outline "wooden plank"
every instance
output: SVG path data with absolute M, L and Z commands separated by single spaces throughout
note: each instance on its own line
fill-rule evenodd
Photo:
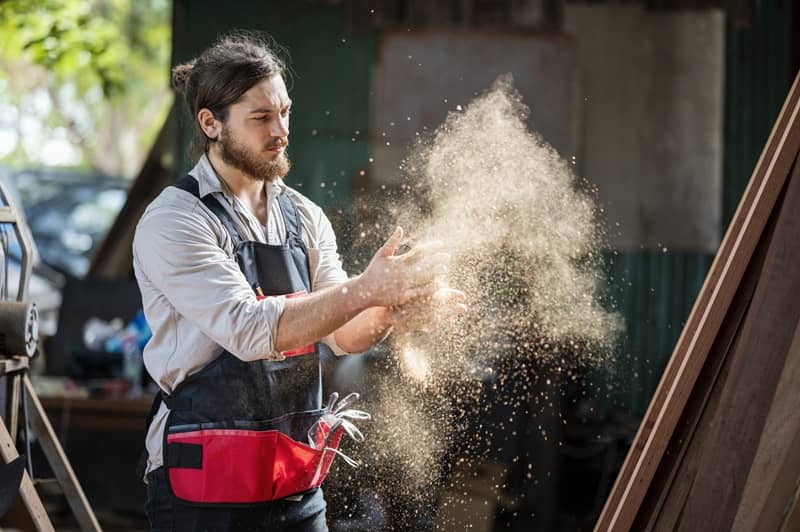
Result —
M 708 306 L 714 288 L 718 283 L 725 263 L 731 255 L 736 240 L 732 235 L 738 235 L 741 231 L 746 217 L 744 213 L 750 209 L 757 195 L 756 181 L 763 179 L 767 166 L 765 162 L 774 159 L 778 144 L 779 132 L 787 128 L 791 114 L 788 110 L 796 105 L 800 97 L 797 78 L 774 127 L 769 140 L 756 166 L 754 173 L 714 260 L 671 358 L 664 371 L 633 445 L 617 478 L 597 525 L 598 531 L 610 526 L 611 510 L 619 507 L 621 499 L 629 484 L 646 441 L 652 431 L 658 411 L 664 404 L 686 356 L 688 341 L 695 335 L 700 322 L 699 313 Z
M 31 383 L 29 376 L 25 374 L 22 378 L 26 398 L 31 406 L 29 410 L 30 420 L 42 449 L 61 487 L 73 513 L 82 531 L 100 532 L 101 528 L 77 479 L 67 457 L 60 444 Z
M 41 532 L 54 530 L 52 525 L 42 503 L 27 471 L 24 471 L 21 483 L 19 493 L 29 516 L 37 530 Z M 5 425 L 4 420 L 0 419 L 0 454 L 6 464 L 19 456 L 18 452 L 10 435 Z
M 652 481 L 654 486 L 692 485 L 684 479 L 677 479 L 678 474 L 689 475 L 684 471 L 680 471 L 680 466 L 688 452 L 704 411 L 715 409 L 718 397 L 711 395 L 716 381 L 725 378 L 725 359 L 739 338 L 741 325 L 753 296 L 758 279 L 762 269 L 767 249 L 768 238 L 761 241 L 755 252 L 747 271 L 725 318 L 712 348 L 711 353 L 696 382 L 695 387 Z M 634 529 L 654 530 L 657 524 L 662 529 L 669 529 L 671 516 L 676 523 L 679 518 L 680 510 L 665 505 L 669 490 L 648 490 L 634 523 Z M 774 229 L 775 220 L 771 220 L 764 233 L 771 235 Z M 682 503 L 676 503 L 674 496 L 669 502 L 684 507 Z
M 707 355 L 762 232 L 791 166 L 800 148 L 800 75 L 795 80 L 764 151 L 759 160 L 731 225 L 725 236 L 710 271 L 656 392 L 597 524 L 595 530 L 628 530 L 632 523 Z
M 799 320 L 781 377 L 776 389 L 775 396 L 760 439 L 758 449 L 743 489 L 741 503 L 732 528 L 733 532 L 747 532 L 757 530 L 779 530 L 784 508 L 793 495 L 800 475 L 800 415 L 800 395 L 797 391 L 797 384 L 800 380 L 800 324 Z
M 712 392 L 718 398 L 716 409 L 703 411 L 698 431 L 692 444 L 696 451 L 681 467 L 696 472 L 686 493 L 687 500 L 677 530 L 731 530 L 750 468 L 794 337 L 796 323 L 800 320 L 800 275 L 795 273 L 800 251 L 800 168 L 798 165 L 787 185 L 782 200 L 773 212 L 778 215 L 775 228 L 750 306 L 741 327 L 739 338 L 725 360 L 726 370 L 723 378 L 718 379 Z M 673 492 L 674 486 L 652 486 L 653 490 L 664 489 Z
M 730 342 L 717 359 L 707 359 L 669 444 L 634 521 L 635 525 L 644 519 L 648 520 L 647 530 L 654 532 L 673 532 L 679 529 L 679 525 L 682 521 L 689 501 L 689 496 L 700 473 L 701 463 L 698 457 L 703 453 L 704 424 L 709 421 L 704 417 L 720 410 L 720 395 L 716 389 L 719 382 L 726 382 L 730 369 L 727 360 L 727 351 L 735 349 L 741 339 L 739 321 L 732 333 L 734 338 L 727 338 Z M 668 479 L 664 479 L 662 472 L 665 468 L 669 473 Z M 679 454 L 673 459 L 672 453 Z
M 29 358 L 26 356 L 16 356 L 9 358 L 0 359 L 0 375 L 7 375 L 29 369 Z
M 19 424 L 20 396 L 20 374 L 7 375 L 7 410 L 5 418 L 9 420 L 8 425 L 9 434 L 12 441 L 17 442 L 17 432 Z
M 791 502 L 784 517 L 780 532 L 795 532 L 800 530 L 800 482 L 797 482 L 797 488 Z

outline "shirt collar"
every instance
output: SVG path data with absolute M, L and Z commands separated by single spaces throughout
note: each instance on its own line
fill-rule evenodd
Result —
M 193 169 L 189 173 L 198 180 L 200 197 L 202 198 L 211 193 L 220 193 L 227 197 L 229 193 L 222 183 L 210 162 L 205 152 L 198 161 Z M 271 194 L 276 196 L 285 192 L 286 186 L 282 178 L 277 178 L 271 184 Z

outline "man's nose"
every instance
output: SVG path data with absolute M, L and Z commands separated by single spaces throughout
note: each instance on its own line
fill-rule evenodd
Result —
M 279 119 L 274 121 L 271 133 L 272 136 L 277 137 L 285 137 L 289 135 L 289 125 L 288 120 Z

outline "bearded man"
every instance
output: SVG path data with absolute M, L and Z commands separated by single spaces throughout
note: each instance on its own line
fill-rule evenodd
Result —
M 320 208 L 283 181 L 289 170 L 289 121 L 292 104 L 284 80 L 285 66 L 267 43 L 246 36 L 224 37 L 192 61 L 173 69 L 173 86 L 186 100 L 202 153 L 192 171 L 164 190 L 147 208 L 137 226 L 134 242 L 134 269 L 153 336 L 143 352 L 146 369 L 161 388 L 150 417 L 146 440 L 148 497 L 145 505 L 153 530 L 327 530 L 322 484 L 343 432 L 330 425 L 331 408 L 323 408 L 319 354 L 328 348 L 337 354 L 363 352 L 383 339 L 397 320 L 430 299 L 450 257 L 423 246 L 395 256 L 403 231 L 398 227 L 360 275 L 349 278 L 342 268 L 331 223 Z M 463 293 L 449 290 L 448 297 L 457 307 L 463 300 Z M 316 443 L 308 441 L 310 432 L 322 436 Z

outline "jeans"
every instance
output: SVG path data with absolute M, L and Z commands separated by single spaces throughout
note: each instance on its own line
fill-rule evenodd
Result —
M 326 503 L 321 489 L 316 489 L 303 495 L 303 499 L 299 501 L 280 500 L 250 508 L 222 507 L 197 507 L 182 503 L 173 497 L 168 488 L 165 468 L 161 467 L 148 474 L 147 500 L 145 504 L 145 510 L 153 532 L 179 532 L 268 531 L 305 532 L 328 532 L 325 514 Z

